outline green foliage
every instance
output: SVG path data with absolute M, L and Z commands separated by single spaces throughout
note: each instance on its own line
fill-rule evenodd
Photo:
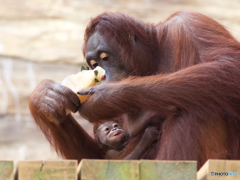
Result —
M 98 74 L 98 71 L 96 69 L 94 72 L 95 76 L 99 75 Z
M 82 66 L 81 69 L 81 71 L 85 70 L 89 70 L 84 66 Z
M 99 81 L 96 77 L 95 79 L 95 83 L 98 83 Z

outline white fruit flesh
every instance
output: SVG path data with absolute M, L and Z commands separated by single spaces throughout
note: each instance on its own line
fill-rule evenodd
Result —
M 105 70 L 103 69 L 99 66 L 98 66 L 93 70 L 84 70 L 74 75 L 70 75 L 65 78 L 62 82 L 61 85 L 63 85 L 69 88 L 76 93 L 80 90 L 92 87 L 98 85 L 102 79 L 102 78 L 105 74 Z M 90 95 L 78 95 L 79 98 L 82 104 Z M 94 72 L 96 70 L 98 71 L 97 76 L 96 76 Z M 69 114 L 70 112 L 70 110 L 66 110 L 66 113 Z M 99 82 L 96 83 L 95 79 L 97 79 Z

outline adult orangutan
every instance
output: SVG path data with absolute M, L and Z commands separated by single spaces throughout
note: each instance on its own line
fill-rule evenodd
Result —
M 86 101 L 81 106 L 76 95 L 70 90 L 49 80 L 41 82 L 33 93 L 30 100 L 30 110 L 37 123 L 55 149 L 66 158 L 99 158 L 97 146 L 71 116 L 65 116 L 65 108 L 70 109 L 74 112 L 79 111 L 82 116 L 92 122 L 97 122 L 126 114 L 128 115 L 128 129 L 133 138 L 138 136 L 145 128 L 151 125 L 160 129 L 160 134 L 157 143 L 150 146 L 142 158 L 165 160 L 197 160 L 199 169 L 207 159 L 240 159 L 240 43 L 221 25 L 212 19 L 201 14 L 190 12 L 179 12 L 174 14 L 164 22 L 156 25 L 146 24 L 139 20 L 121 13 L 104 13 L 91 20 L 86 30 L 83 52 L 90 67 L 100 66 L 106 70 L 106 81 L 100 85 L 86 90 L 81 90 L 78 94 L 94 94 Z

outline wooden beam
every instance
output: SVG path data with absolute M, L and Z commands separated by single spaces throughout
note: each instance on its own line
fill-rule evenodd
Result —
M 240 161 L 238 160 L 208 160 L 197 173 L 197 179 L 200 180 L 240 180 Z
M 0 161 L 0 180 L 13 180 L 14 178 L 14 168 L 13 161 Z
M 166 161 L 146 160 L 141 160 L 140 163 L 140 180 L 189 180 L 196 180 L 197 166 L 197 162 L 195 161 Z
M 79 177 L 80 180 L 131 180 L 139 180 L 139 161 L 131 160 L 132 161 L 124 160 L 91 160 L 83 159 L 80 163 L 78 167 Z
M 63 161 L 27 161 L 19 162 L 18 165 L 18 180 L 77 180 L 77 160 L 65 160 Z

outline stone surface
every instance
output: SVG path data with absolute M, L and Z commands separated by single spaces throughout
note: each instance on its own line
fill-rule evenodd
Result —
M 156 23 L 163 21 L 174 12 L 181 10 L 194 11 L 206 14 L 227 26 L 232 33 L 240 39 L 239 31 L 240 3 L 238 0 L 227 1 L 223 0 L 201 0 L 196 1 L 184 0 L 173 0 L 167 1 L 159 0 L 146 0 L 138 1 L 134 0 L 112 1 L 107 0 L 101 1 L 94 0 L 90 1 L 82 0 L 20 0 L 0 0 L 0 54 L 5 56 L 18 57 L 32 61 L 45 62 L 78 63 L 83 62 L 83 57 L 81 52 L 81 48 L 83 43 L 83 36 L 85 28 L 91 18 L 105 11 L 120 11 L 139 18 L 145 21 Z

